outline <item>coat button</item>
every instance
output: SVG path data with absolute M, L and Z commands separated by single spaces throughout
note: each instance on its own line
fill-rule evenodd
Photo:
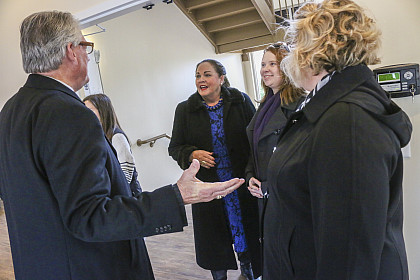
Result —
M 159 233 L 159 228 L 155 228 L 156 233 Z

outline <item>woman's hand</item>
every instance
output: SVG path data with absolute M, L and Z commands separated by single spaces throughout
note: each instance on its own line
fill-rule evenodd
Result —
M 197 159 L 202 167 L 209 169 L 210 168 L 215 166 L 215 163 L 213 155 L 212 157 L 213 152 L 209 152 L 204 150 L 196 150 L 192 152 L 190 156 L 190 161 L 194 160 L 192 159 Z
M 263 198 L 263 194 L 261 188 L 261 182 L 257 179 L 253 177 L 251 177 L 249 181 L 249 184 L 248 189 L 252 195 L 258 198 Z

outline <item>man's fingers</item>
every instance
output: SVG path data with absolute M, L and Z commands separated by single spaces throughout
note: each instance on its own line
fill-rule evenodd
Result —
M 213 194 L 215 196 L 223 196 L 223 197 L 232 192 L 236 189 L 240 187 L 245 181 L 244 179 L 235 178 L 228 181 L 222 183 L 220 190 L 216 190 Z
M 191 174 L 194 178 L 195 176 L 199 170 L 200 168 L 200 164 L 198 160 L 197 159 L 193 159 L 192 162 L 189 167 L 186 171 L 189 175 Z
M 182 174 L 177 183 L 180 184 L 186 183 L 190 181 L 192 182 L 196 182 L 197 181 L 196 177 L 195 177 L 200 167 L 200 163 L 195 159 L 194 158 L 188 169 L 185 170 Z

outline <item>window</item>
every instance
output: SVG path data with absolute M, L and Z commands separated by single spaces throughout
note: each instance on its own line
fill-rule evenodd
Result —
M 261 63 L 264 51 L 262 50 L 258 50 L 260 51 L 251 52 L 250 54 L 250 58 L 252 73 L 253 79 L 254 91 L 256 96 L 256 100 L 260 100 L 263 98 L 264 94 L 264 90 L 262 86 L 261 85 L 261 74 L 260 76 Z

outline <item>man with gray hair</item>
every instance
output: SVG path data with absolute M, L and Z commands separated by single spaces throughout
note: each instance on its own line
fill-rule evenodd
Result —
M 154 279 L 143 237 L 153 235 L 180 231 L 187 225 L 184 204 L 206 202 L 226 195 L 244 183 L 243 179 L 235 179 L 222 183 L 206 183 L 198 181 L 195 176 L 200 164 L 195 160 L 175 184 L 133 196 L 123 174 L 113 149 L 104 136 L 100 123 L 92 111 L 85 106 L 76 93 L 89 80 L 87 73 L 88 53 L 93 50 L 93 43 L 86 42 L 80 30 L 79 24 L 70 13 L 54 11 L 36 13 L 26 18 L 21 25 L 21 48 L 24 70 L 30 74 L 26 83 L 5 105 L 0 114 L 0 191 L 4 202 L 16 279 L 46 280 L 53 279 L 68 280 L 72 279 L 83 280 Z

